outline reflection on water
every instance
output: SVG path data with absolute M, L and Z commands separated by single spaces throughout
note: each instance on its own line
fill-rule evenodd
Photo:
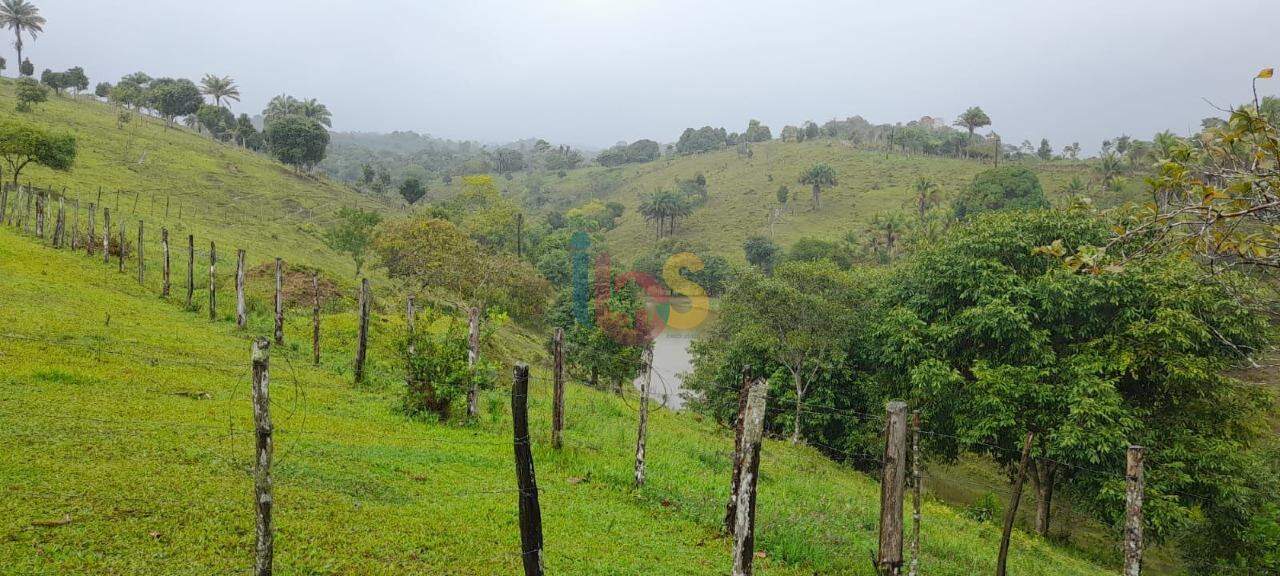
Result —
M 650 396 L 660 402 L 669 409 L 678 410 L 682 408 L 685 401 L 681 375 L 691 371 L 691 355 L 688 348 L 696 335 L 694 331 L 682 332 L 671 330 L 664 330 L 653 343 L 654 349 L 654 367 L 650 392 Z M 638 391 L 641 380 L 637 378 L 634 383 Z

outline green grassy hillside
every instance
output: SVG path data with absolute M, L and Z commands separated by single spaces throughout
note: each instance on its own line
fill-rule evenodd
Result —
M 247 333 L 181 309 L 97 260 L 45 247 L 5 227 L 0 230 L 0 358 L 0 488 L 0 552 L 10 573 L 197 574 L 242 572 L 250 567 L 253 536 L 251 408 L 249 402 L 249 335 L 267 333 L 268 319 L 257 316 Z M 343 373 L 350 351 L 351 318 L 340 315 L 325 318 L 326 360 L 315 369 L 294 343 L 272 351 L 273 408 L 276 422 L 277 565 L 284 574 L 508 574 L 517 571 L 519 557 L 508 398 L 502 389 L 485 393 L 480 421 L 470 425 L 409 421 L 397 414 L 394 378 L 382 377 L 355 389 Z M 730 545 L 716 530 L 727 490 L 731 436 L 692 416 L 657 411 L 651 420 L 649 483 L 640 491 L 630 487 L 636 401 L 570 385 L 565 450 L 549 450 L 549 390 L 545 371 L 535 368 L 531 404 L 549 572 L 561 574 L 706 574 L 726 571 Z M 876 482 L 828 461 L 814 451 L 769 441 L 764 449 L 758 535 L 762 574 L 871 574 L 866 555 L 875 543 Z M 992 571 L 999 534 L 995 524 L 976 524 L 931 501 L 925 507 L 923 564 L 931 575 L 966 575 Z M 1016 534 L 1010 571 L 1028 575 L 1102 574 L 1106 572 L 1031 537 Z M 400 331 L 394 322 L 378 321 L 372 337 L 385 346 Z M 299 318 L 286 329 L 290 344 L 306 339 L 306 319 Z

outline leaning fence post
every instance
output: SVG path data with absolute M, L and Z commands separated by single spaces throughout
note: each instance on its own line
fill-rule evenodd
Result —
M 138 270 L 138 281 L 141 285 L 145 283 L 145 266 L 144 243 L 144 224 L 143 220 L 138 220 L 138 226 L 136 255 Z
M 313 275 L 313 331 L 312 336 L 313 362 L 316 366 L 320 364 L 320 293 L 318 282 L 318 272 Z
M 751 384 L 744 415 L 743 432 L 742 459 L 737 486 L 735 514 L 733 561 L 732 576 L 750 576 L 753 572 L 754 546 L 754 527 L 756 512 L 756 499 L 764 418 L 767 405 L 767 380 L 757 377 Z
M 1024 442 L 1017 476 L 1013 488 L 1009 504 L 1006 509 L 997 565 L 997 576 L 1006 576 L 1007 559 L 1010 540 L 1018 506 L 1020 501 L 1034 435 L 1033 431 L 1028 431 Z
M 642 376 L 638 411 L 639 416 L 635 462 L 635 482 L 637 487 L 643 487 L 645 480 L 648 408 L 649 402 L 649 392 L 651 383 L 653 350 L 652 343 L 642 351 L 643 378 Z
M 554 449 L 561 449 L 563 442 L 564 400 L 564 367 L 563 344 L 563 329 L 557 327 L 553 334 L 553 393 L 552 416 L 552 445 Z
M 512 408 L 515 461 L 519 495 L 519 517 L 523 568 L 526 576 L 541 576 L 543 572 L 543 541 L 536 475 L 531 449 L 529 432 L 527 403 L 529 374 L 527 364 L 517 363 L 514 368 L 514 380 L 512 390 Z
M 474 306 L 468 309 L 468 366 L 473 368 L 478 361 L 479 345 L 479 307 Z M 474 379 L 467 395 L 467 412 L 469 419 L 478 416 L 478 383 Z
M 170 294 L 170 258 L 169 235 L 167 228 L 162 227 L 161 233 L 162 255 L 162 297 L 167 298 Z
M 236 291 L 236 323 L 238 328 L 245 329 L 247 320 L 245 297 L 245 249 L 237 249 L 237 260 L 235 281 Z
M 369 283 L 367 278 L 362 278 L 358 304 L 359 324 L 354 376 L 356 383 L 363 383 L 365 376 L 365 364 L 367 352 L 368 321 L 369 305 Z
M 911 424 L 911 469 L 913 508 L 912 519 L 911 558 L 909 568 L 909 576 L 917 576 L 920 544 L 921 504 L 921 481 L 920 458 L 921 451 L 920 444 L 920 410 L 913 410 Z
M 252 396 L 254 413 L 256 454 L 254 473 L 254 483 L 256 518 L 256 539 L 255 576 L 271 576 L 273 568 L 273 496 L 271 476 L 271 469 L 273 450 L 273 426 L 270 414 L 269 379 L 269 354 L 270 342 L 264 338 L 256 338 L 253 344 L 252 351 L 253 385 Z
M 749 376 L 750 371 L 747 367 L 743 367 L 737 415 L 734 424 L 735 431 L 734 450 L 732 456 L 731 490 L 724 520 L 725 534 L 733 535 L 735 529 L 737 498 L 742 460 L 743 427 L 745 420 L 748 397 L 754 381 Z
M 1124 576 L 1140 576 L 1143 551 L 1143 529 L 1144 471 L 1145 448 L 1132 444 L 1127 450 L 1126 475 L 1126 515 L 1124 553 L 1125 558 Z
M 209 280 L 208 284 L 209 298 L 209 314 L 210 320 L 216 320 L 216 268 L 217 260 L 215 243 L 211 240 L 210 244 L 209 267 Z
M 282 276 L 283 266 L 282 259 L 278 257 L 275 260 L 275 286 L 274 307 L 275 317 L 274 336 L 276 345 L 284 345 L 284 333 L 283 329 L 284 317 L 284 307 L 282 287 Z
M 189 234 L 188 237 L 188 259 L 187 282 L 186 307 L 190 310 L 193 306 L 194 284 L 194 236 Z
M 877 569 L 882 575 L 899 575 L 903 560 L 902 532 L 903 524 L 903 497 L 906 468 L 906 403 L 899 401 L 890 401 L 886 407 L 885 440 L 882 464 L 879 535 L 879 545 L 877 559 Z

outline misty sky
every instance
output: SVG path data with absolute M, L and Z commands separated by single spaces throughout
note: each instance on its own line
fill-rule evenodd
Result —
M 641 138 L 672 142 L 684 127 L 708 124 L 741 132 L 750 118 L 760 118 L 778 134 L 783 125 L 859 114 L 874 122 L 896 122 L 933 114 L 951 121 L 967 106 L 982 105 L 1007 144 L 1048 137 L 1056 148 L 1076 140 L 1090 153 L 1102 139 L 1124 132 L 1145 138 L 1164 128 L 1184 133 L 1214 111 L 1202 98 L 1224 106 L 1250 99 L 1250 80 L 1259 68 L 1280 64 L 1280 0 L 1101 0 L 1097 1 L 969 0 L 826 1 L 686 0 L 33 0 L 48 20 L 45 33 L 26 49 L 37 69 L 83 66 L 94 83 L 140 70 L 156 76 L 232 75 L 244 94 L 235 112 L 259 113 L 269 97 L 281 93 L 317 98 L 332 109 L 335 130 L 413 130 L 449 138 L 501 142 L 532 136 L 592 147 Z M 1262 84 L 1264 93 L 1280 93 L 1280 77 Z M 11 34 L 3 53 L 13 65 Z

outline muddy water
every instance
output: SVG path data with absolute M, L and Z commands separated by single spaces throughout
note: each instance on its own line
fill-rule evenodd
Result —
M 670 409 L 677 410 L 681 409 L 685 402 L 682 384 L 683 375 L 692 370 L 689 345 L 698 333 L 666 330 L 654 340 L 654 369 L 651 386 L 650 396 Z M 634 383 L 638 391 L 642 379 L 637 378 Z

